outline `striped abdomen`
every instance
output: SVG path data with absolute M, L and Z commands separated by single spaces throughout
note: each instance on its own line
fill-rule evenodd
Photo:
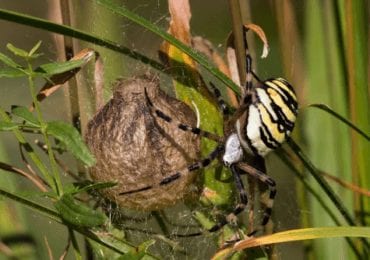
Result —
M 291 134 L 298 111 L 298 106 L 296 96 L 292 86 L 284 79 L 278 78 L 267 80 L 255 87 L 252 94 L 252 99 L 248 109 L 243 117 L 239 119 L 236 126 L 243 145 L 250 153 L 257 155 L 264 156 L 272 150 L 280 146 L 287 138 Z

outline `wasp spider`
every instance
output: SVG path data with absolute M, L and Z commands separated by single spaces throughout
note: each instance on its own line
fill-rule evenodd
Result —
M 217 231 L 226 224 L 234 221 L 237 215 L 245 209 L 248 201 L 247 195 L 240 175 L 246 173 L 262 182 L 269 187 L 269 199 L 262 219 L 261 226 L 266 225 L 271 215 L 273 203 L 276 193 L 276 182 L 265 173 L 251 166 L 244 161 L 244 152 L 260 159 L 271 151 L 279 147 L 289 136 L 293 129 L 298 110 L 296 95 L 291 85 L 284 78 L 275 78 L 261 81 L 252 69 L 252 60 L 248 50 L 245 30 L 244 37 L 246 52 L 246 62 L 247 66 L 246 83 L 242 88 L 242 95 L 239 102 L 239 107 L 233 115 L 229 115 L 229 111 L 226 104 L 222 99 L 219 90 L 211 83 L 213 90 L 224 116 L 230 118 L 225 121 L 224 130 L 225 136 L 221 137 L 196 127 L 187 125 L 169 116 L 157 108 L 154 101 L 146 95 L 148 103 L 153 115 L 170 124 L 176 124 L 179 129 L 216 141 L 218 145 L 206 158 L 192 164 L 181 171 L 177 171 L 162 180 L 158 183 L 135 190 L 122 192 L 121 195 L 147 190 L 157 186 L 166 185 L 196 170 L 206 167 L 216 158 L 220 158 L 225 166 L 231 170 L 239 196 L 239 202 L 230 214 L 209 230 L 210 232 Z

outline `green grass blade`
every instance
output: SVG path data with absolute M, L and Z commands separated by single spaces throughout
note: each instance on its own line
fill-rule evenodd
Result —
M 347 119 L 339 114 L 333 110 L 328 106 L 324 104 L 312 104 L 308 106 L 311 107 L 317 108 L 329 113 L 342 122 L 347 125 L 359 134 L 369 141 L 370 140 L 370 136 L 367 134 L 362 130 Z
M 306 168 L 325 192 L 328 197 L 332 202 L 346 221 L 350 226 L 357 226 L 355 221 L 341 199 L 337 196 L 325 179 L 321 176 L 319 172 L 316 168 L 310 161 L 307 156 L 303 153 L 299 146 L 291 139 L 287 140 L 291 148 L 300 159 Z M 369 242 L 363 239 L 362 238 L 362 242 L 367 251 L 370 247 Z
M 5 197 L 9 199 L 19 203 L 34 210 L 59 223 L 62 223 L 61 219 L 59 215 L 56 211 L 40 205 L 28 199 L 0 188 L 0 197 Z M 130 245 L 125 242 L 125 248 L 118 248 L 110 242 L 103 239 L 99 237 L 94 233 L 87 229 L 75 226 L 69 226 L 74 230 L 85 236 L 93 241 L 97 242 L 99 244 L 120 254 L 124 254 L 131 250 L 136 248 Z M 149 255 L 145 256 L 150 258 L 148 259 L 153 259 L 153 257 Z
M 348 84 L 349 104 L 350 118 L 353 123 L 365 130 L 366 134 L 370 132 L 369 103 L 369 84 L 368 80 L 369 70 L 369 46 L 368 37 L 369 13 L 366 7 L 366 1 L 361 0 L 357 1 L 344 1 L 337 4 L 346 11 L 342 12 L 344 22 L 344 41 L 346 45 L 344 50 L 346 55 Z M 352 167 L 352 179 L 361 186 L 366 187 L 370 187 L 370 179 L 369 175 L 370 167 L 370 144 L 368 140 L 364 140 L 352 134 L 351 139 L 352 151 L 351 155 Z M 358 212 L 357 219 L 366 225 L 370 224 L 370 217 L 366 214 L 361 214 L 370 211 L 370 202 L 369 198 L 363 198 L 356 194 L 354 200 L 354 210 Z
M 341 222 L 337 215 L 333 210 L 328 204 L 328 201 L 323 199 L 318 192 L 314 189 L 312 184 L 305 177 L 293 164 L 291 158 L 288 158 L 287 152 L 285 150 L 284 153 L 278 154 L 277 155 L 292 171 L 298 179 L 302 182 L 305 189 L 305 190 L 309 192 L 321 206 L 325 211 L 331 218 L 337 226 L 341 226 Z M 347 238 L 346 237 L 347 242 L 357 256 L 361 255 L 360 254 L 354 243 L 351 239 Z
M 300 159 L 306 168 L 315 179 L 331 200 L 338 210 L 342 215 L 349 225 L 353 225 L 354 226 L 356 225 L 355 221 L 348 210 L 344 205 L 344 204 L 335 193 L 325 179 L 324 179 L 316 168 L 295 142 L 291 139 L 290 140 L 289 138 L 288 143 L 291 148 Z
M 153 67 L 159 70 L 164 70 L 165 68 L 162 64 L 143 55 L 126 47 L 111 41 L 92 34 L 63 25 L 59 24 L 53 23 L 47 20 L 23 14 L 3 9 L 0 9 L 0 19 L 37 28 L 56 33 L 68 36 L 108 48 L 115 51 L 123 54 L 140 61 Z
M 13 60 L 9 57 L 6 55 L 2 53 L 0 53 L 0 61 L 12 68 L 16 69 L 21 68 L 21 65 L 20 65 Z
M 308 2 L 305 11 L 305 43 L 307 71 L 307 92 L 305 97 L 308 103 L 323 103 L 333 108 L 338 113 L 349 119 L 347 83 L 345 59 L 343 61 L 343 41 L 340 37 L 343 29 L 336 14 L 335 1 L 323 1 L 314 0 Z M 323 113 L 313 113 L 309 111 L 305 114 L 306 118 L 305 131 L 308 145 L 307 152 L 310 159 L 317 168 L 333 173 L 336 177 L 346 180 L 352 180 L 351 159 L 352 148 L 350 142 L 350 129 L 336 120 L 334 116 L 329 117 Z M 323 189 L 321 195 L 325 199 L 333 202 L 336 208 L 340 207 L 346 211 L 340 210 L 336 213 L 338 218 L 345 215 L 346 223 L 357 223 L 353 210 L 353 194 L 345 191 L 340 187 L 336 187 L 336 194 L 340 194 L 339 201 L 333 196 L 328 194 L 328 190 Z M 354 259 L 353 254 L 347 250 L 339 253 L 330 249 L 336 245 L 330 240 L 314 241 L 314 251 L 315 257 L 324 259 L 329 257 L 338 258 L 344 256 L 350 259 Z M 331 220 L 321 209 L 321 207 L 314 200 L 311 204 L 312 215 L 311 219 L 314 226 L 327 226 L 333 224 Z M 318 181 L 320 176 L 313 176 L 316 182 L 323 188 L 326 183 Z M 310 173 L 314 172 L 311 168 Z
M 40 206 L 39 204 L 29 200 L 25 198 L 0 188 L 0 196 L 2 196 L 12 200 L 30 208 L 33 210 L 37 211 L 42 214 L 57 222 L 61 222 L 59 215 L 56 211 L 53 210 L 43 206 Z

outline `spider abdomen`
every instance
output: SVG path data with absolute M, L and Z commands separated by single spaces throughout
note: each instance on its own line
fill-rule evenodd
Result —
M 243 145 L 246 149 L 246 150 L 255 155 L 264 156 L 281 145 L 292 132 L 298 110 L 298 106 L 296 96 L 292 86 L 284 79 L 278 78 L 276 79 L 269 79 L 257 85 L 252 94 L 252 101 L 247 110 L 245 115 L 241 120 L 245 120 L 244 124 L 241 122 L 237 122 L 237 129 Z

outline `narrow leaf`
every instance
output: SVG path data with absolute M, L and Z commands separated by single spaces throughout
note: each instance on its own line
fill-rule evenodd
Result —
M 154 239 L 150 239 L 150 240 L 145 241 L 142 243 L 136 248 L 131 250 L 127 253 L 116 259 L 118 260 L 140 260 L 144 258 L 149 247 L 153 245 L 156 241 Z
M 144 259 L 142 258 L 146 255 L 145 254 L 144 252 L 137 252 L 134 250 L 131 251 L 123 255 L 116 259 L 119 260 L 139 260 Z
M 42 41 L 38 41 L 34 47 L 32 48 L 28 54 L 30 56 L 34 56 L 34 53 L 38 50 L 41 45 Z
M 21 70 L 12 68 L 9 68 L 5 69 L 1 69 L 0 72 L 0 78 L 12 78 L 23 77 L 27 75 Z
M 60 63 L 59 62 L 44 64 L 39 67 L 35 69 L 36 72 L 44 74 L 48 76 L 62 73 L 74 70 L 79 68 L 84 64 L 84 60 L 73 60 L 69 61 L 68 61 Z
M 27 52 L 24 50 L 16 47 L 10 43 L 9 42 L 6 46 L 8 50 L 9 50 L 14 54 L 17 56 L 23 57 L 24 58 L 28 57 L 28 52 Z
M 19 125 L 11 122 L 0 121 L 0 131 L 8 131 L 12 130 L 17 129 Z
M 13 68 L 18 69 L 22 67 L 14 61 L 9 57 L 2 53 L 0 53 L 0 61 L 1 61 L 7 65 Z
M 95 159 L 85 144 L 79 132 L 72 125 L 59 121 L 52 121 L 54 122 L 49 122 L 46 129 L 47 133 L 51 135 L 60 141 L 65 144 L 66 148 L 78 159 L 85 163 L 89 167 L 95 163 Z
M 4 189 L 0 188 L 0 198 L 4 197 L 27 207 L 59 223 L 61 222 L 59 214 L 55 211 L 43 206 L 38 203 L 31 201 L 24 197 L 4 190 Z M 101 245 L 116 252 L 120 254 L 124 254 L 124 251 L 122 251 L 122 248 L 119 248 L 112 244 L 111 241 L 106 241 L 96 236 L 96 234 L 87 230 L 76 227 L 71 227 L 76 231 Z M 125 243 L 124 245 L 128 245 L 129 249 L 130 248 L 134 247 Z M 155 259 L 149 255 L 149 259 Z
M 40 126 L 40 124 L 38 120 L 26 107 L 19 106 L 15 106 L 13 107 L 12 108 L 12 114 L 13 114 L 25 120 L 26 122 L 31 124 L 35 126 Z

